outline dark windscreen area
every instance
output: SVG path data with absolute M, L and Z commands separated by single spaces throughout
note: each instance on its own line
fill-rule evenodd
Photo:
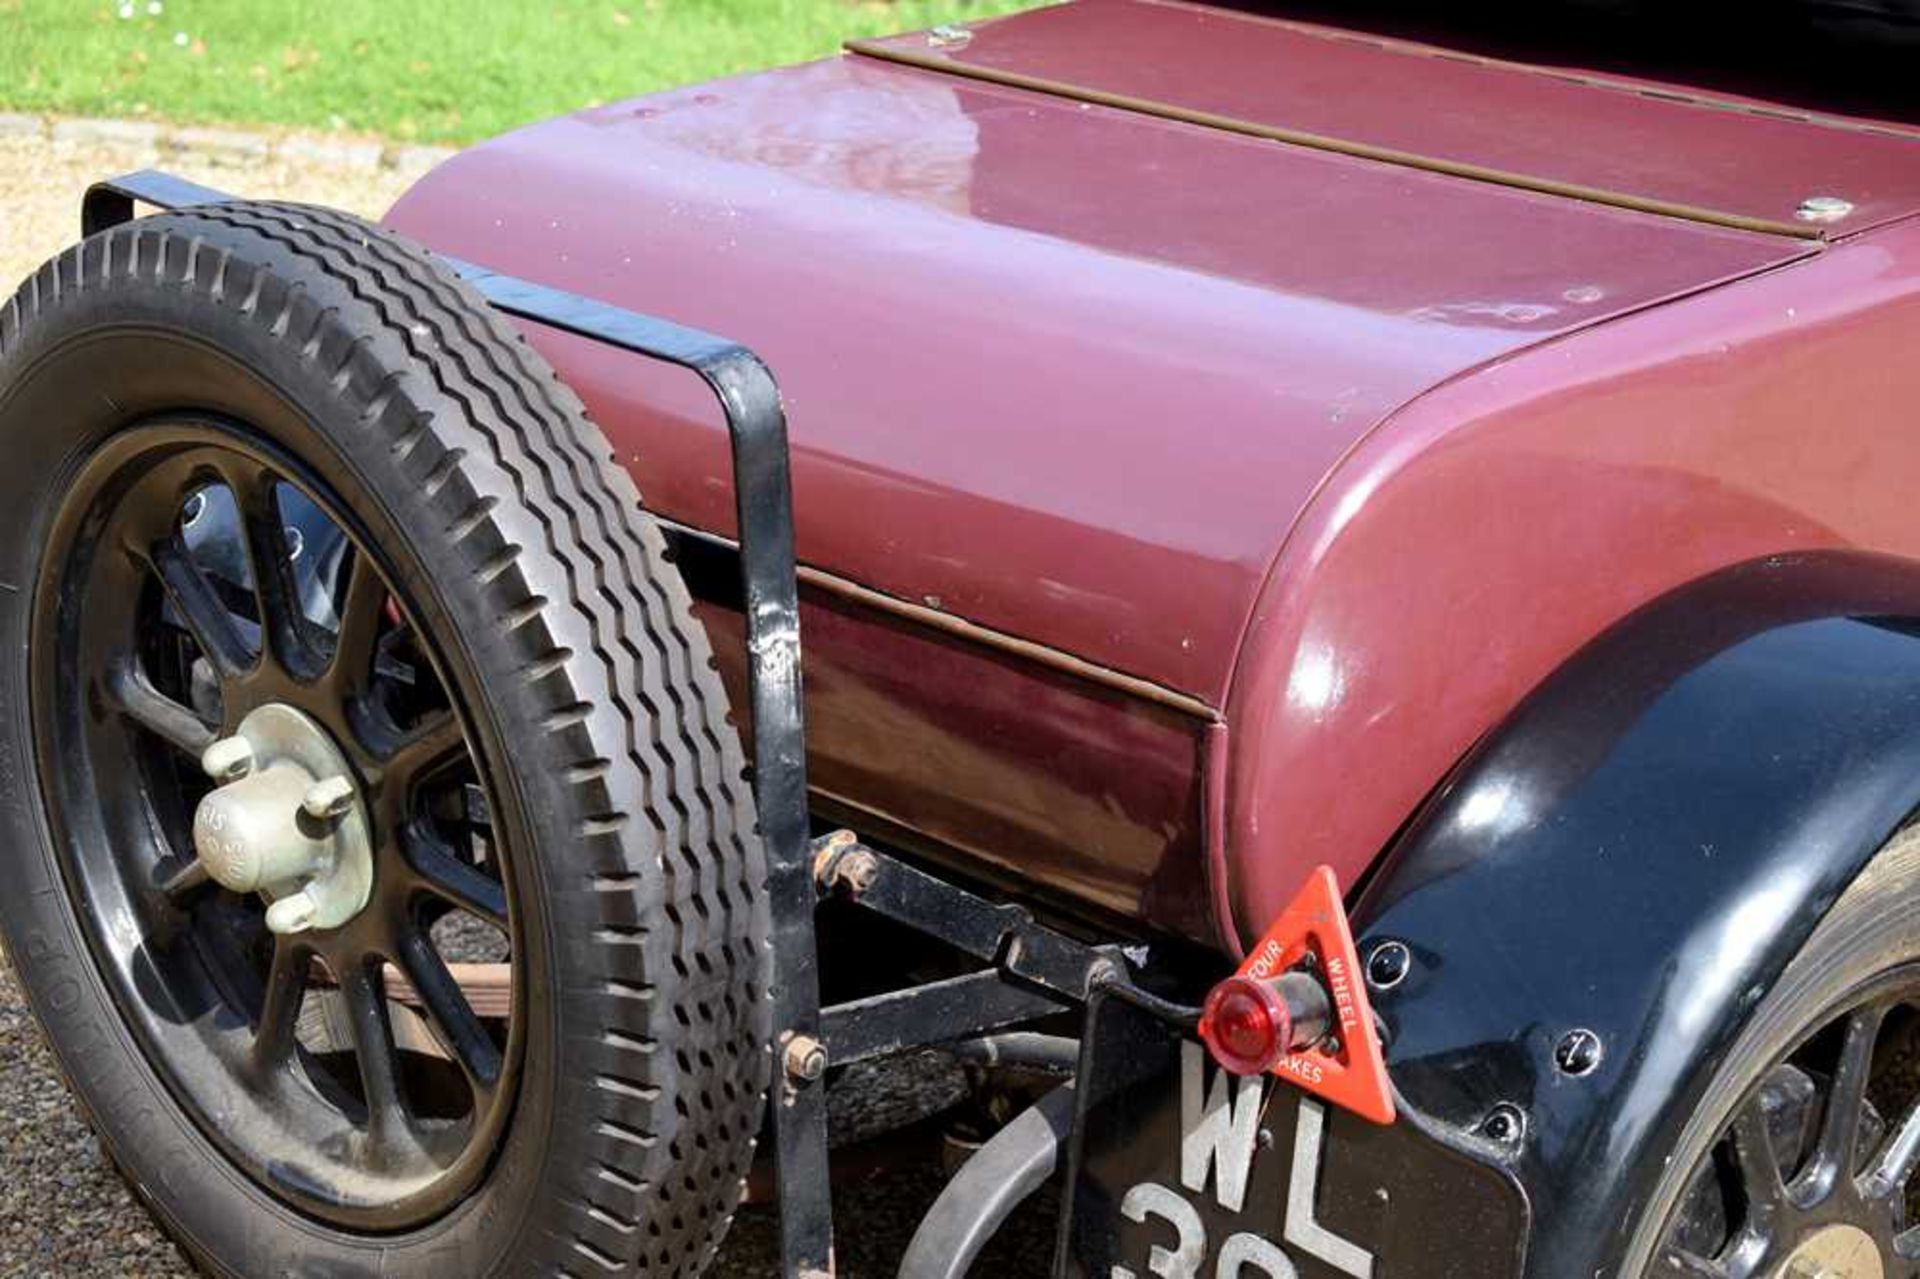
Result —
M 1584 70 L 1640 76 L 1776 102 L 1788 106 L 1920 125 L 1920 0 L 1444 0 L 1292 0 L 1280 4 L 1245 0 L 1221 6 L 1296 18 L 1441 45 L 1483 55 Z

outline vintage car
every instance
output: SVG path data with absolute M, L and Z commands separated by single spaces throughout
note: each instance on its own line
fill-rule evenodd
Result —
M 991 1118 L 904 1250 L 903 1275 L 963 1275 L 1017 1203 L 1060 1184 L 1055 1274 L 1332 1279 L 1654 1276 L 1882 1279 L 1920 1263 L 1920 257 L 1920 129 L 1707 81 L 1526 59 L 1182 0 L 1087 0 L 852 46 L 841 58 L 590 109 L 468 150 L 414 186 L 381 227 L 326 209 L 243 200 L 152 171 L 104 181 L 87 196 L 85 233 L 0 312 L 0 813 L 10 857 L 0 920 L 25 989 L 104 1146 L 163 1225 L 210 1274 L 249 1276 L 685 1275 L 710 1266 L 750 1184 L 777 1195 L 785 1274 L 835 1273 L 825 1097 L 847 1067 L 933 1046 L 964 1062 Z

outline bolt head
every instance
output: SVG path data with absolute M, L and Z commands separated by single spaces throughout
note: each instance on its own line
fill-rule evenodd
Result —
M 841 829 L 814 841 L 812 866 L 815 883 L 823 889 L 832 887 L 831 872 L 836 868 L 845 850 L 858 843 L 857 837 L 852 831 Z
M 355 790 L 351 780 L 343 776 L 336 775 L 316 781 L 306 792 L 301 805 L 307 814 L 317 819 L 325 820 L 343 815 L 350 810 L 355 799 Z
M 1554 1060 L 1557 1068 L 1565 1075 L 1577 1078 L 1592 1073 L 1600 1064 L 1604 1054 L 1603 1042 L 1595 1032 L 1583 1028 L 1570 1031 L 1559 1040 L 1554 1049 Z
M 1409 974 L 1411 967 L 1411 956 L 1409 948 L 1400 941 L 1386 941 L 1375 947 L 1369 956 L 1367 964 L 1367 977 L 1369 985 L 1378 990 L 1388 990 L 1400 984 Z
M 265 918 L 266 928 L 277 935 L 289 935 L 307 931 L 312 928 L 315 919 L 317 904 L 304 890 L 275 901 L 267 908 Z
M 255 764 L 254 748 L 245 738 L 236 736 L 217 740 L 204 750 L 201 760 L 203 769 L 218 785 L 245 778 L 253 771 Z
M 880 872 L 880 863 L 873 854 L 864 850 L 856 850 L 845 855 L 837 868 L 837 878 L 855 895 L 864 893 L 872 887 Z
M 784 1067 L 789 1077 L 797 1082 L 814 1082 L 824 1075 L 827 1065 L 827 1054 L 824 1045 L 814 1037 L 805 1035 L 795 1035 L 787 1043 L 784 1054 Z
M 1812 223 L 1829 223 L 1841 220 L 1854 212 L 1855 206 L 1852 202 L 1839 197 L 1828 195 L 1813 195 L 1803 200 L 1795 214 L 1799 220 Z

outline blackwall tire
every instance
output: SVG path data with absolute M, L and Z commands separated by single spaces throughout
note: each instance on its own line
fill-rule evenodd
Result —
M 1914 1007 L 1920 993 L 1920 825 L 1910 825 L 1890 840 L 1834 906 L 1761 1004 L 1722 1064 L 1667 1164 L 1667 1171 L 1645 1213 L 1632 1225 L 1631 1246 L 1621 1273 L 1655 1279 L 1691 1273 L 1663 1257 L 1685 1207 L 1698 1203 L 1704 1163 L 1716 1155 L 1738 1166 L 1730 1132 L 1759 1090 L 1816 1053 L 1835 1064 L 1826 1074 L 1814 1066 L 1804 1150 L 1788 1151 L 1791 1142 L 1776 1134 L 1769 1146 L 1782 1146 L 1782 1180 L 1811 1187 L 1827 1106 L 1827 1086 L 1839 1075 L 1849 1010 L 1894 1000 L 1902 1009 L 1898 1023 L 1892 1015 L 1869 1043 L 1868 1061 L 1876 1071 L 1893 1058 L 1895 1104 L 1905 1108 L 1920 1099 L 1920 1086 L 1898 1060 L 1910 1060 L 1920 1041 Z M 1857 1148 L 1866 1167 L 1903 1116 L 1877 1113 Z M 1840 1211 L 1831 1196 L 1814 1189 L 1805 1198 L 1816 1206 L 1806 1220 Z M 1888 1274 L 1909 1273 L 1916 1262 L 1886 1257 Z M 1764 1263 L 1769 1272 L 1782 1263 L 1776 1254 Z M 1728 1228 L 1737 1229 L 1740 1209 L 1734 1208 Z M 1730 1271 L 1744 1273 L 1740 1261 Z
M 41 268 L 0 313 L 0 840 L 7 862 L 0 917 L 9 953 L 71 1086 L 130 1185 L 205 1270 L 227 1276 L 695 1274 L 713 1258 L 744 1187 L 769 1075 L 769 959 L 763 861 L 736 731 L 685 590 L 609 445 L 543 361 L 472 292 L 415 246 L 346 214 L 258 203 L 151 217 L 93 237 Z M 222 1135 L 186 1105 L 131 1020 L 76 882 L 69 824 L 55 811 L 69 768 L 45 759 L 49 718 L 99 717 L 91 684 L 62 709 L 36 681 L 55 658 L 34 645 L 61 607 L 52 547 L 82 473 L 154 423 L 183 423 L 248 442 L 332 496 L 390 584 L 390 599 L 433 644 L 477 759 L 488 761 L 512 901 L 516 1015 L 524 1014 L 511 1107 L 484 1169 L 443 1212 L 393 1229 L 358 1228 L 302 1210 L 228 1157 Z

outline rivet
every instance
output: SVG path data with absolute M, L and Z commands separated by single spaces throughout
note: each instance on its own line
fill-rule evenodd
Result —
M 1796 217 L 1800 220 L 1813 223 L 1830 223 L 1843 219 L 1854 212 L 1855 204 L 1843 198 L 1829 195 L 1813 195 L 1803 200 L 1796 211 Z
M 1375 947 L 1368 958 L 1367 967 L 1367 981 L 1374 989 L 1383 991 L 1392 989 L 1404 981 L 1411 969 L 1411 952 L 1404 943 L 1397 941 L 1386 941 Z
M 965 27 L 949 24 L 932 27 L 927 36 L 928 44 L 936 48 L 959 48 L 970 44 L 974 37 L 974 33 Z
M 1591 1030 L 1581 1028 L 1567 1032 L 1554 1047 L 1554 1062 L 1562 1073 L 1572 1077 L 1580 1077 L 1592 1073 L 1601 1063 L 1604 1050 L 1600 1037 Z

